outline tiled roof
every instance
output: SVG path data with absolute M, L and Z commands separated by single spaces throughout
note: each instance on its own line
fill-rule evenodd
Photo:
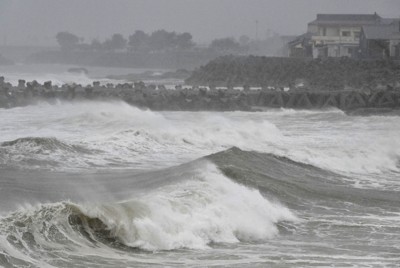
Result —
M 383 18 L 380 20 L 380 24 L 386 24 L 386 25 L 395 23 L 399 23 L 400 21 L 400 19 L 396 18 L 398 19 L 394 18 Z
M 376 14 L 317 14 L 317 19 L 309 23 L 309 24 L 314 25 L 334 25 L 338 24 L 345 25 L 364 25 L 380 23 L 381 17 L 375 13 Z
M 400 34 L 398 25 L 392 24 L 388 25 L 373 25 L 363 26 L 363 32 L 366 38 L 366 39 L 381 40 L 400 40 Z
M 302 43 L 307 40 L 311 39 L 311 38 L 313 34 L 309 32 L 307 32 L 303 34 L 298 36 L 294 39 L 287 43 L 290 45 L 295 45 L 301 43 Z
M 380 16 L 376 14 L 317 14 L 317 20 L 322 21 L 342 20 L 347 21 L 370 21 L 370 20 L 374 21 L 379 18 L 380 18 Z

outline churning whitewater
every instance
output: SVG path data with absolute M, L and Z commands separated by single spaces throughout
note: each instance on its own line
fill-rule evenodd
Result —
M 263 267 L 267 266 L 286 267 L 332 266 L 394 267 L 400 263 L 400 138 L 400 116 L 349 116 L 338 110 L 314 111 L 275 110 L 263 112 L 155 112 L 139 109 L 122 102 L 62 102 L 54 104 L 41 103 L 37 105 L 10 109 L 0 109 L 1 126 L 0 133 L 0 267 L 120 267 L 189 266 Z

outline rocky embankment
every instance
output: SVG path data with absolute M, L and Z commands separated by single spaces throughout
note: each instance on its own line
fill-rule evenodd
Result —
M 272 87 L 276 88 L 279 87 L 300 88 L 304 90 L 320 91 L 344 90 L 348 89 L 365 91 L 386 88 L 388 84 L 391 87 L 400 87 L 400 63 L 392 61 L 369 61 L 357 60 L 346 58 L 311 59 L 291 58 L 279 58 L 248 56 L 225 56 L 216 59 L 199 68 L 192 73 L 191 77 L 186 80 L 186 84 L 193 85 L 197 85 L 222 86 L 230 88 L 238 85 L 245 86 L 267 88 Z
M 35 81 L 26 83 L 24 80 L 20 80 L 18 86 L 13 86 L 0 77 L 0 108 L 10 108 L 32 104 L 40 101 L 55 102 L 59 100 L 69 101 L 84 100 L 122 100 L 133 105 L 154 110 L 175 110 L 198 111 L 202 110 L 221 111 L 232 111 L 236 110 L 249 111 L 262 110 L 266 108 L 318 109 L 323 109 L 334 107 L 359 114 L 378 113 L 382 111 L 386 112 L 396 110 L 400 107 L 400 91 L 393 88 L 388 88 L 383 90 L 361 91 L 352 90 L 330 91 L 316 91 L 294 90 L 285 91 L 273 89 L 225 89 L 198 87 L 189 87 L 176 86 L 175 90 L 168 90 L 162 85 L 157 86 L 151 85 L 147 86 L 142 82 L 113 85 L 113 84 L 102 85 L 98 82 L 85 86 L 73 84 L 72 85 L 54 86 L 50 81 L 40 84 Z

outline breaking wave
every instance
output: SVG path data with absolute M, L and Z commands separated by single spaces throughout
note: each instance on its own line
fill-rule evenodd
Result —
M 67 267 L 71 263 L 81 263 L 85 259 L 85 265 L 104 267 L 115 261 L 119 263 L 146 263 L 146 255 L 149 251 L 154 253 L 198 249 L 205 250 L 224 247 L 259 244 L 279 243 L 279 236 L 292 237 L 304 235 L 302 239 L 306 239 L 314 227 L 318 230 L 326 228 L 326 233 L 311 235 L 330 241 L 336 241 L 336 233 L 356 226 L 365 233 L 378 232 L 383 239 L 387 236 L 393 237 L 397 231 L 395 214 L 382 215 L 382 221 L 376 224 L 389 225 L 376 231 L 373 219 L 364 218 L 365 213 L 376 213 L 376 209 L 397 207 L 400 201 L 398 194 L 393 188 L 385 191 L 377 189 L 366 190 L 350 187 L 346 178 L 333 172 L 278 156 L 232 148 L 186 164 L 142 175 L 132 173 L 130 178 L 117 172 L 111 175 L 112 183 L 121 183 L 119 176 L 125 181 L 122 187 L 127 196 L 120 199 L 92 200 L 84 202 L 55 200 L 51 203 L 40 203 L 34 206 L 25 205 L 18 210 L 0 218 L 0 265 L 9 266 L 14 265 L 48 267 Z M 86 196 L 90 194 L 75 181 L 78 192 Z M 325 222 L 331 217 L 348 217 L 343 221 Z M 352 239 L 358 244 L 363 238 L 357 232 Z M 359 221 L 371 220 L 368 226 Z M 146 187 L 141 187 L 142 182 L 146 182 Z
M 88 150 L 85 150 L 84 148 L 77 145 L 71 145 L 64 143 L 60 141 L 55 138 L 49 137 L 50 138 L 42 137 L 27 137 L 25 138 L 21 138 L 11 141 L 1 142 L 0 146 L 4 148 L 12 148 L 15 150 L 27 152 L 36 154 L 45 153 L 50 153 L 59 150 L 67 152 L 71 152 L 88 153 Z
M 16 166 L 21 159 L 22 168 L 48 168 L 60 170 L 98 168 L 145 168 L 164 167 L 180 164 L 200 157 L 236 146 L 244 150 L 263 152 L 286 157 L 294 160 L 345 174 L 378 174 L 386 172 L 399 173 L 400 143 L 397 137 L 399 123 L 396 117 L 385 118 L 385 122 L 379 117 L 360 118 L 350 117 L 336 110 L 323 112 L 307 111 L 279 110 L 262 113 L 223 113 L 201 112 L 194 113 L 166 112 L 156 112 L 138 109 L 123 102 L 79 102 L 75 103 L 59 103 L 55 105 L 44 104 L 36 106 L 0 111 L 5 127 L 0 133 L 4 143 L 0 148 L 0 159 L 5 166 Z M 14 126 L 16 122 L 24 125 L 26 130 L 12 129 L 5 126 Z M 302 123 L 301 130 L 293 130 L 291 124 L 298 126 L 300 118 Z M 47 139 L 48 136 L 54 137 L 45 144 L 39 139 Z M 6 148 L 4 144 L 11 140 L 11 145 Z M 285 125 L 275 118 L 281 118 Z M 30 140 L 32 135 L 38 140 Z M 387 124 L 391 127 L 386 132 Z M 41 162 L 35 161 L 36 156 Z
M 18 259 L 22 262 L 38 264 L 39 259 L 47 258 L 54 249 L 70 254 L 82 251 L 87 253 L 100 247 L 110 250 L 120 249 L 133 250 L 137 249 L 150 251 L 184 249 L 205 249 L 216 243 L 258 242 L 265 241 L 279 234 L 277 224 L 287 221 L 296 222 L 297 218 L 290 210 L 277 202 L 270 201 L 257 190 L 237 183 L 224 176 L 215 165 L 203 161 L 197 168 L 194 176 L 183 181 L 165 186 L 121 202 L 97 204 L 82 204 L 67 202 L 62 202 L 23 208 L 0 219 L 0 239 L 8 242 L 2 242 L 0 252 L 9 259 Z
M 67 164 L 79 166 L 83 166 L 82 165 L 82 159 L 93 157 L 93 155 L 96 151 L 87 149 L 80 145 L 65 143 L 53 137 L 27 137 L 9 141 L 7 141 L 0 143 L 0 166 L 18 168 L 24 167 L 49 169 L 62 168 Z

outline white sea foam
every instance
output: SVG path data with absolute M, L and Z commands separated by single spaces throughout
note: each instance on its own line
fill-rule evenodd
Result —
M 30 145 L 24 147 L 10 148 L 12 157 L 6 159 L 16 162 L 25 157 L 46 160 L 58 161 L 62 164 L 55 168 L 85 168 L 94 165 L 107 168 L 111 166 L 123 167 L 141 164 L 154 168 L 154 161 L 159 167 L 186 162 L 208 154 L 223 150 L 233 146 L 237 146 L 247 149 L 256 148 L 255 144 L 262 139 L 265 147 L 280 136 L 279 130 L 272 124 L 267 121 L 257 122 L 250 120 L 246 122 L 236 122 L 224 116 L 211 113 L 204 113 L 199 115 L 198 121 L 184 120 L 169 118 L 161 113 L 141 110 L 122 102 L 84 102 L 80 103 L 60 103 L 56 105 L 45 104 L 12 110 L 0 110 L 0 116 L 5 119 L 6 128 L 0 130 L 1 138 L 0 143 L 26 137 L 47 137 L 56 138 L 67 145 L 78 145 L 97 152 L 93 154 L 77 153 L 75 158 L 69 156 L 71 152 L 65 153 L 55 150 L 51 153 L 38 154 L 39 148 L 32 152 Z M 80 164 L 73 160 L 79 159 Z M 23 124 L 23 128 L 16 127 Z
M 213 164 L 207 164 L 199 169 L 198 175 L 191 179 L 176 185 L 171 185 L 152 192 L 139 198 L 119 203 L 100 206 L 87 206 L 80 209 L 88 216 L 100 219 L 109 227 L 113 234 L 127 245 L 148 250 L 168 250 L 182 248 L 205 249 L 211 243 L 228 243 L 264 241 L 278 234 L 277 223 L 281 221 L 297 221 L 296 216 L 281 204 L 271 202 L 261 195 L 259 191 L 240 185 L 228 179 Z
M 29 208 L 30 213 L 13 220 L 3 220 L 0 253 L 22 259 L 40 268 L 51 262 L 58 266 L 76 264 L 94 266 L 134 266 L 138 264 L 184 266 L 210 265 L 234 265 L 255 266 L 268 260 L 281 264 L 282 260 L 288 265 L 317 264 L 322 267 L 330 264 L 345 265 L 370 265 L 370 258 L 382 261 L 382 265 L 390 266 L 398 260 L 392 253 L 398 251 L 396 219 L 383 218 L 381 211 L 396 212 L 397 199 L 393 198 L 393 208 L 389 204 L 376 209 L 381 203 L 368 200 L 358 208 L 346 207 L 338 211 L 338 199 L 329 205 L 332 200 L 321 197 L 321 201 L 327 209 L 318 210 L 317 204 L 296 211 L 296 215 L 306 220 L 295 224 L 296 230 L 292 235 L 279 237 L 277 229 L 280 221 L 297 221 L 292 212 L 279 203 L 273 202 L 256 190 L 247 188 L 228 179 L 213 164 L 201 166 L 192 178 L 152 190 L 148 189 L 123 202 L 102 204 L 78 204 L 72 206 L 87 215 L 101 220 L 118 240 L 130 246 L 154 251 L 185 248 L 206 250 L 164 251 L 148 254 L 120 250 L 94 234 L 89 238 L 100 239 L 94 244 L 80 228 L 84 225 L 72 225 L 67 221 L 64 211 L 76 213 L 70 203 L 59 203 Z M 345 178 L 362 187 L 378 188 L 383 185 L 393 193 L 400 185 L 398 178 L 399 138 L 400 125 L 398 117 L 366 118 L 349 117 L 336 111 L 323 113 L 313 112 L 278 111 L 261 113 L 166 112 L 162 113 L 141 110 L 121 102 L 82 102 L 51 105 L 45 104 L 1 111 L 0 143 L 28 137 L 53 137 L 51 145 L 27 139 L 0 147 L 0 162 L 7 165 L 11 161 L 20 167 L 29 159 L 43 160 L 39 168 L 49 159 L 61 163 L 56 168 L 87 168 L 94 164 L 99 168 L 157 168 L 185 162 L 232 146 L 285 156 L 295 160 L 346 174 Z M 28 248 L 26 255 L 8 234 L 15 231 L 16 240 L 26 246 L 32 233 L 39 247 Z M 278 198 L 284 202 L 287 193 L 283 190 Z M 213 243 L 235 243 L 235 245 L 213 245 Z M 240 242 L 265 241 L 260 244 Z M 364 218 L 359 215 L 370 215 L 370 219 Z M 31 167 L 33 162 L 27 162 L 26 167 Z M 350 249 L 344 255 L 343 248 Z M 82 195 L 90 194 L 82 190 Z M 378 244 L 384 246 L 376 250 Z M 354 247 L 358 253 L 354 257 Z
M 299 220 L 289 209 L 275 201 L 269 200 L 258 191 L 236 183 L 224 176 L 214 164 L 203 161 L 193 171 L 193 176 L 179 182 L 154 189 L 134 196 L 130 199 L 116 203 L 107 203 L 73 204 L 69 202 L 61 202 L 35 205 L 25 204 L 17 211 L 0 219 L 0 253 L 44 267 L 49 265 L 41 264 L 42 259 L 54 258 L 47 253 L 54 250 L 72 258 L 76 256 L 86 257 L 95 255 L 103 257 L 120 259 L 121 255 L 113 249 L 112 245 L 97 236 L 102 230 L 111 233 L 107 237 L 114 237 L 120 242 L 128 246 L 152 251 L 182 249 L 206 249 L 216 243 L 265 242 L 279 234 L 277 224 L 283 221 L 299 222 Z M 89 218 L 98 219 L 107 226 L 97 225 L 93 226 L 84 220 Z M 78 216 L 82 221 L 71 219 L 74 215 Z
M 123 102 L 77 102 L 52 105 L 46 104 L 0 111 L 3 126 L 0 130 L 0 143 L 26 137 L 53 137 L 68 145 L 76 145 L 92 150 L 93 154 L 76 153 L 55 151 L 49 154 L 33 154 L 29 151 L 15 150 L 2 160 L 6 165 L 13 161 L 16 165 L 25 158 L 32 158 L 36 159 L 56 161 L 60 163 L 55 169 L 65 169 L 88 168 L 95 166 L 99 168 L 149 168 L 169 166 L 179 164 L 235 146 L 245 150 L 254 150 L 288 157 L 294 160 L 345 174 L 378 174 L 386 172 L 399 172 L 400 142 L 398 135 L 400 124 L 398 117 L 349 117 L 338 111 L 310 112 L 279 110 L 273 112 L 257 113 L 234 112 L 230 113 L 200 112 L 195 113 L 185 112 L 154 112 L 133 107 Z

